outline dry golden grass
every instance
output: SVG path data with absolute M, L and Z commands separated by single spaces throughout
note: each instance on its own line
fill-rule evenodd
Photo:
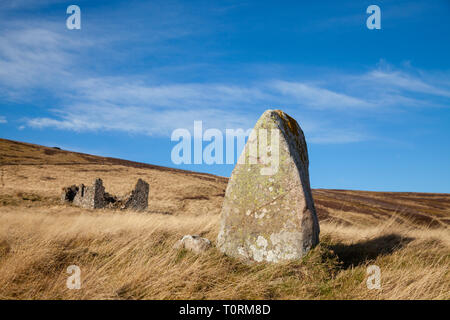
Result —
M 172 249 L 172 245 L 185 234 L 199 234 L 214 241 L 217 235 L 219 216 L 226 180 L 218 177 L 154 167 L 144 167 L 128 163 L 105 163 L 104 158 L 91 157 L 87 164 L 72 164 L 79 155 L 69 153 L 45 154 L 46 148 L 0 141 L 0 151 L 7 152 L 16 151 L 17 158 L 2 156 L 0 200 L 0 299 L 450 299 L 450 267 L 449 195 L 376 193 L 349 191 L 316 190 L 314 194 L 321 218 L 321 243 L 302 260 L 279 264 L 260 264 L 247 265 L 223 255 L 214 247 L 204 254 L 197 255 L 187 251 Z M 120 195 L 127 193 L 139 177 L 150 183 L 149 210 L 143 213 L 109 210 L 88 210 L 58 203 L 61 187 L 75 183 L 90 184 L 96 176 L 102 178 L 108 192 Z M 366 267 L 372 263 L 381 267 L 381 290 L 369 290 L 366 286 Z M 65 271 L 70 264 L 80 266 L 82 285 L 81 290 L 70 290 L 65 286 L 68 275 Z M 20 164 L 23 155 L 35 158 L 29 165 Z

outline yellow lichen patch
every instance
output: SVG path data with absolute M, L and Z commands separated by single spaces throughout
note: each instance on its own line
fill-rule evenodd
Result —
M 275 111 L 283 120 L 290 132 L 292 132 L 295 136 L 299 136 L 298 127 L 298 125 L 295 119 L 294 119 L 285 113 L 281 110 L 275 110 Z
M 301 130 L 297 122 L 297 121 L 281 110 L 274 110 L 275 113 L 279 115 L 279 116 L 283 121 L 284 127 L 285 129 L 290 131 L 294 136 L 301 139 L 300 136 L 301 136 L 299 130 Z M 295 139 L 295 143 L 298 150 L 302 150 L 299 155 L 303 163 L 307 165 L 309 163 L 307 155 L 307 147 L 301 143 L 299 139 Z

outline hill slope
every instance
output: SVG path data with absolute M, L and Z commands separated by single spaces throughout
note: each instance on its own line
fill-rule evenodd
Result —
M 316 189 L 313 194 L 321 225 L 321 244 L 304 260 L 275 266 L 262 264 L 247 266 L 222 255 L 214 249 L 201 256 L 171 249 L 172 244 L 184 234 L 199 234 L 215 241 L 220 210 L 227 182 L 227 178 L 116 159 L 77 153 L 46 147 L 0 139 L 0 298 L 228 298 L 449 298 L 450 284 L 448 269 L 450 261 L 450 194 L 376 192 Z M 132 189 L 139 177 L 150 183 L 149 210 L 143 213 L 108 210 L 86 210 L 59 203 L 61 187 L 73 184 L 91 184 L 96 177 L 102 178 L 107 191 L 119 195 L 124 195 Z M 383 290 L 368 290 L 365 285 L 365 268 L 370 262 L 381 266 L 383 279 Z M 83 272 L 83 287 L 80 291 L 65 288 L 65 268 L 72 264 L 79 265 Z
M 137 178 L 142 177 L 151 184 L 150 210 L 163 207 L 167 204 L 163 211 L 172 214 L 195 213 L 200 214 L 204 213 L 204 201 L 213 199 L 214 207 L 209 208 L 215 213 L 219 213 L 221 205 L 220 200 L 223 197 L 228 179 L 209 174 L 193 172 L 129 161 L 61 150 L 42 146 L 0 139 L 0 162 L 2 173 L 2 187 L 1 196 L 13 196 L 18 192 L 30 192 L 40 197 L 58 200 L 62 186 L 81 183 L 90 184 L 97 176 L 102 178 L 108 190 L 118 194 L 125 193 L 131 189 Z M 447 226 L 450 222 L 450 194 L 417 193 L 407 192 L 377 192 L 316 189 L 313 193 L 320 220 L 333 219 L 345 224 L 362 223 L 372 223 L 376 220 L 390 219 L 394 214 L 400 222 L 427 225 L 431 227 Z M 198 201 L 201 205 L 197 206 Z

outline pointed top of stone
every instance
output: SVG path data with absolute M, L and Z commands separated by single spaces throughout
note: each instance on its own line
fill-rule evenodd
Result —
M 221 226 L 217 241 L 219 249 L 226 254 L 249 261 L 264 261 L 275 262 L 300 258 L 319 242 L 319 226 L 310 187 L 308 167 L 309 163 L 306 141 L 303 132 L 295 119 L 280 110 L 266 110 L 258 120 L 233 171 L 228 184 L 221 214 Z
M 296 120 L 283 111 L 278 109 L 274 110 L 269 109 L 264 112 L 260 118 L 254 128 L 266 121 L 273 121 L 278 127 L 284 135 L 287 140 L 292 144 L 291 147 L 290 152 L 295 153 L 307 168 L 309 165 L 308 152 L 304 134 L 302 130 Z M 294 158 L 297 160 L 297 157 Z

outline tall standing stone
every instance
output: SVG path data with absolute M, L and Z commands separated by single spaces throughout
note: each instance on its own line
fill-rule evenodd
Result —
M 309 163 L 306 143 L 303 132 L 295 120 L 280 110 L 267 110 L 257 122 L 233 171 L 227 187 L 221 215 L 220 230 L 217 241 L 218 248 L 228 255 L 250 261 L 264 261 L 275 262 L 300 258 L 319 242 L 319 225 L 310 187 L 308 167 Z

